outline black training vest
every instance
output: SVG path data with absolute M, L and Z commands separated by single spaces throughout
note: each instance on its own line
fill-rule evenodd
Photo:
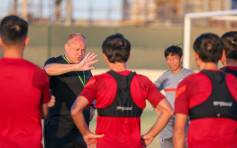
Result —
M 221 68 L 222 70 L 228 73 L 232 73 L 236 78 L 237 76 L 237 71 L 231 69 L 226 67 Z
M 217 71 L 200 71 L 203 73 L 208 76 L 212 83 L 212 92 L 210 96 L 206 101 L 199 105 L 189 109 L 190 119 L 210 118 L 214 117 L 215 118 L 227 118 L 235 120 L 237 120 L 237 103 L 229 91 L 226 82 L 226 74 L 225 72 Z
M 131 72 L 128 76 L 123 76 L 111 70 L 110 71 L 106 73 L 110 74 L 116 81 L 117 85 L 117 90 L 115 98 L 111 105 L 107 106 L 109 107 L 101 108 L 97 108 L 98 114 L 98 115 L 102 116 L 113 117 L 140 117 L 142 113 L 143 109 L 142 109 L 135 104 L 133 100 L 131 95 L 130 88 L 131 82 L 133 78 L 136 73 L 135 72 Z

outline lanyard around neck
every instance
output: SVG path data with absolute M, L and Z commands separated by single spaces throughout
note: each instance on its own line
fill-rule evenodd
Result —
M 76 73 L 81 82 L 84 87 L 86 83 L 85 78 L 85 74 L 83 70 L 84 82 L 78 73 L 77 71 Z M 67 63 L 70 64 L 70 63 L 66 58 L 64 54 L 63 56 L 62 56 Z

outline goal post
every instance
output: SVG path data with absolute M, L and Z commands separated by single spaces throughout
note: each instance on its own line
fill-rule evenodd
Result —
M 237 15 L 237 10 L 227 10 L 225 11 L 221 11 L 205 12 L 193 13 L 189 13 L 185 14 L 184 22 L 183 43 L 184 53 L 183 66 L 186 68 L 190 68 L 190 51 L 191 33 L 191 28 L 192 20 L 195 19 L 206 18 L 211 17 L 222 16 L 226 16 Z M 228 19 L 229 17 L 227 18 L 229 21 L 233 21 L 234 19 L 232 18 L 233 20 Z M 225 20 L 225 18 L 222 19 Z

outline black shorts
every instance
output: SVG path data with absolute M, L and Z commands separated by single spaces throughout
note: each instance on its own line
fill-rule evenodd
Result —
M 77 129 L 73 129 L 56 126 L 45 126 L 44 133 L 44 148 L 87 148 L 86 143 L 85 143 L 83 138 L 79 131 Z

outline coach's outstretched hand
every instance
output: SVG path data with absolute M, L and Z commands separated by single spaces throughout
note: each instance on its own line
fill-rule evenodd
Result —
M 91 65 L 96 63 L 100 60 L 93 60 L 99 55 L 97 55 L 94 53 L 91 54 L 90 51 L 78 65 L 78 71 L 84 71 L 94 69 L 93 65 L 92 67 Z

